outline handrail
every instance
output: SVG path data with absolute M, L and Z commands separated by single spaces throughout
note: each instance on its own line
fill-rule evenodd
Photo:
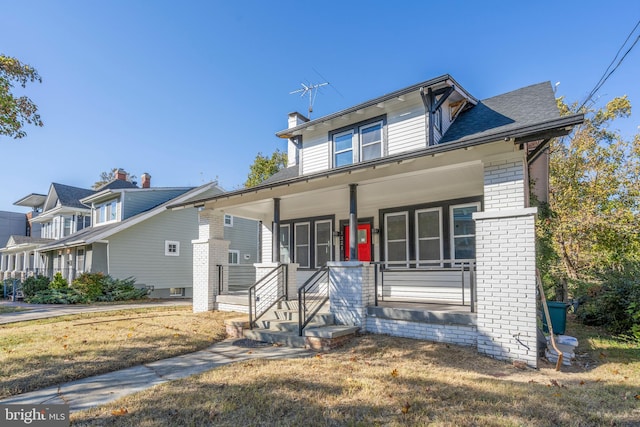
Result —
M 287 299 L 288 277 L 288 266 L 285 264 L 281 264 L 270 271 L 253 285 L 248 289 L 249 307 L 249 327 L 252 329 L 256 324 L 257 320 L 265 314 L 276 304 L 283 299 Z
M 423 260 L 395 261 L 378 261 L 369 263 L 375 266 L 375 305 L 378 306 L 378 300 L 379 294 L 384 301 L 385 273 L 398 273 L 423 272 L 427 274 L 430 272 L 459 271 L 461 274 L 461 301 L 462 305 L 466 305 L 465 296 L 465 287 L 467 279 L 470 282 L 468 288 L 470 299 L 469 303 L 471 312 L 475 312 L 476 296 L 475 275 L 476 259 L 442 259 L 427 261 Z
M 325 266 L 313 274 L 298 290 L 298 316 L 299 336 L 302 336 L 304 328 L 309 324 L 311 320 L 319 311 L 329 298 L 329 289 L 328 280 L 329 268 Z

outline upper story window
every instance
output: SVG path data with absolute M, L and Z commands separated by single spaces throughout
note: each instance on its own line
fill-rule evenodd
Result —
M 65 217 L 63 221 L 63 237 L 69 236 L 72 232 L 72 219 L 68 217 Z
M 231 215 L 225 214 L 224 217 L 224 226 L 231 227 L 233 227 L 233 216 Z
M 96 224 L 104 223 L 118 220 L 117 219 L 117 210 L 118 200 L 116 199 L 107 202 L 101 205 L 96 206 L 97 217 L 96 220 Z
M 383 134 L 385 123 L 384 119 L 377 118 L 368 121 L 334 131 L 330 134 L 332 149 L 332 159 L 333 167 L 338 167 L 382 157 L 384 146 L 384 141 Z

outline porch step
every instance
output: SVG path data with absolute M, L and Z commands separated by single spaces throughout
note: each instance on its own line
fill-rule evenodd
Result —
M 279 344 L 297 348 L 303 348 L 306 346 L 305 337 L 301 337 L 296 333 L 255 328 L 254 330 L 248 329 L 244 330 L 243 334 L 245 338 L 257 341 Z

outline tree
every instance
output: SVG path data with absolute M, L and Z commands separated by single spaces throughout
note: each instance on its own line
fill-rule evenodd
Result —
M 93 184 L 91 188 L 95 190 L 112 181 L 117 178 L 118 171 L 121 171 L 121 173 L 126 174 L 126 180 L 132 183 L 132 180 L 138 178 L 134 175 L 130 175 L 125 172 L 119 168 L 114 168 L 108 172 L 105 171 L 100 173 L 100 179 Z
M 36 69 L 26 64 L 24 64 L 15 58 L 0 54 L 0 136 L 5 135 L 17 139 L 26 136 L 26 132 L 22 128 L 27 124 L 32 124 L 41 127 L 43 123 L 38 112 L 37 106 L 31 99 L 26 96 L 17 96 L 12 91 L 16 82 L 22 87 L 25 88 L 28 82 L 41 82 L 42 80 Z
M 640 183 L 638 179 L 640 168 L 640 134 L 630 141 L 625 141 L 618 132 L 609 129 L 614 119 L 629 117 L 632 106 L 626 96 L 613 99 L 604 108 L 587 111 L 584 123 L 569 136 L 552 142 L 550 148 L 550 185 L 549 206 L 541 209 L 538 234 L 543 259 L 541 263 L 544 267 L 548 284 L 552 282 L 564 284 L 557 294 L 565 299 L 568 292 L 567 282 L 591 281 L 601 272 L 607 270 L 623 270 L 626 265 L 640 261 Z M 576 109 L 576 105 L 567 105 L 559 98 L 559 107 L 565 115 Z
M 262 155 L 262 153 L 258 153 L 253 163 L 250 167 L 250 171 L 247 179 L 244 185 L 248 188 L 256 186 L 285 167 L 287 163 L 287 154 L 276 149 L 270 158 Z

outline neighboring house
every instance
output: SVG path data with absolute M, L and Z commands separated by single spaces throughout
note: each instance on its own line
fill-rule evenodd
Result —
M 582 114 L 560 117 L 550 83 L 537 84 L 479 101 L 447 74 L 311 121 L 297 113 L 289 114 L 289 126 L 275 135 L 288 140 L 288 167 L 260 185 L 171 207 L 200 206 L 200 236 L 194 243 L 194 258 L 208 260 L 194 264 L 194 311 L 222 308 L 225 278 L 212 273 L 216 265 L 225 263 L 227 243 L 222 234 L 222 216 L 228 214 L 261 220 L 262 264 L 258 264 L 257 279 L 272 271 L 282 271 L 277 288 L 269 290 L 281 298 L 305 297 L 320 274 L 327 274 L 330 309 L 339 323 L 358 326 L 361 330 L 476 346 L 479 352 L 503 359 L 522 359 L 534 367 L 537 363 L 535 236 L 534 222 L 537 209 L 530 206 L 530 191 L 545 193 L 546 188 L 530 188 L 529 164 L 547 160 L 542 154 L 551 138 L 567 134 L 584 119 Z M 265 299 L 276 300 L 252 290 L 251 319 L 260 314 L 256 309 Z M 547 166 L 538 164 L 536 173 L 547 172 Z
M 4 211 L 0 211 L 0 245 L 6 244 L 10 236 L 14 235 L 21 236 L 28 236 L 28 228 L 27 217 L 24 213 Z
M 2 264 L 0 272 L 3 276 L 23 279 L 32 274 L 43 274 L 50 277 L 59 272 L 70 282 L 83 272 L 102 272 L 117 278 L 135 277 L 137 285 L 151 288 L 151 297 L 192 296 L 192 253 L 191 240 L 198 237 L 197 213 L 195 209 L 186 209 L 179 211 L 168 211 L 164 208 L 170 203 L 182 203 L 194 197 L 209 197 L 223 192 L 214 182 L 195 188 L 189 187 L 159 188 L 150 186 L 150 175 L 142 174 L 142 189 L 127 180 L 124 174 L 94 191 L 52 183 L 48 196 L 43 197 L 28 196 L 15 203 L 25 207 L 29 202 L 42 212 L 35 220 L 41 225 L 41 237 L 20 238 L 14 235 L 5 248 L 0 249 Z M 254 278 L 253 264 L 257 258 L 257 222 L 228 217 L 224 235 L 235 242 L 228 255 L 228 263 L 250 264 L 251 270 L 244 270 Z

